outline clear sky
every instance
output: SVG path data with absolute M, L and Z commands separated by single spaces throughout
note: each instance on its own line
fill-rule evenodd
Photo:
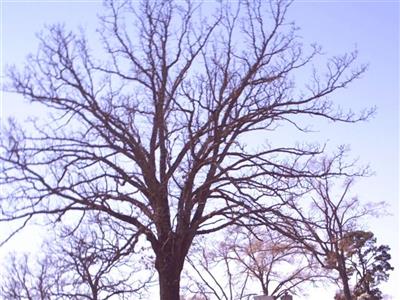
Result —
M 369 63 L 369 69 L 362 79 L 354 83 L 346 90 L 335 96 L 341 105 L 352 108 L 356 111 L 363 108 L 377 106 L 377 115 L 368 122 L 352 125 L 323 124 L 318 127 L 319 131 L 311 135 L 311 139 L 323 141 L 329 140 L 332 145 L 347 144 L 351 145 L 352 155 L 360 158 L 360 163 L 369 164 L 374 172 L 374 176 L 360 180 L 355 190 L 359 197 L 368 201 L 386 201 L 390 206 L 390 215 L 369 222 L 370 229 L 375 232 L 379 243 L 388 244 L 392 247 L 392 262 L 397 270 L 393 272 L 389 282 L 385 287 L 385 292 L 393 296 L 400 295 L 395 283 L 400 282 L 399 245 L 399 87 L 399 1 L 338 1 L 325 1 L 321 0 L 309 1 L 295 0 L 288 15 L 288 20 L 294 20 L 301 29 L 299 33 L 303 38 L 306 45 L 315 42 L 321 45 L 326 53 L 330 55 L 342 54 L 357 48 L 359 52 L 360 63 Z M 44 24 L 51 24 L 57 22 L 65 22 L 70 28 L 74 28 L 79 24 L 87 28 L 92 35 L 96 21 L 96 14 L 102 10 L 99 1 L 35 1 L 1 0 L 1 43 L 2 65 L 13 63 L 20 65 L 28 53 L 36 51 L 38 45 L 34 34 L 43 29 Z M 2 118 L 12 115 L 23 116 L 33 111 L 16 97 L 3 94 L 1 105 Z M 311 295 L 309 299 L 332 299 L 332 294 L 324 295 L 323 289 Z

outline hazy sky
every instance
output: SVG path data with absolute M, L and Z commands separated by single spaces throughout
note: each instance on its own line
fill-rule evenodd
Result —
M 353 125 L 333 124 L 322 124 L 316 128 L 320 131 L 310 135 L 310 140 L 329 141 L 329 145 L 350 144 L 352 156 L 359 157 L 361 163 L 370 165 L 376 175 L 360 180 L 354 190 L 361 200 L 370 201 L 387 201 L 390 206 L 390 215 L 369 222 L 370 229 L 375 232 L 379 243 L 389 244 L 392 249 L 392 262 L 397 270 L 391 274 L 390 282 L 385 286 L 385 291 L 393 296 L 397 295 L 395 282 L 400 282 L 399 245 L 399 117 L 399 1 L 322 1 L 300 1 L 295 0 L 288 15 L 288 20 L 294 20 L 301 29 L 298 33 L 302 36 L 305 45 L 315 42 L 321 45 L 328 55 L 338 55 L 358 48 L 360 63 L 369 63 L 369 70 L 365 75 L 346 90 L 339 93 L 334 98 L 341 106 L 353 108 L 355 111 L 374 106 L 378 108 L 376 116 L 367 122 Z M 2 65 L 13 63 L 20 65 L 28 53 L 36 51 L 38 45 L 34 34 L 43 29 L 44 24 L 51 24 L 57 22 L 65 22 L 69 28 L 74 28 L 79 24 L 87 28 L 90 34 L 94 34 L 93 30 L 96 23 L 96 14 L 102 10 L 98 1 L 34 1 L 2 0 L 1 5 L 1 41 Z M 23 116 L 33 111 L 16 97 L 2 94 L 2 118 L 11 115 Z M 332 299 L 332 293 L 323 297 L 323 289 L 308 299 Z

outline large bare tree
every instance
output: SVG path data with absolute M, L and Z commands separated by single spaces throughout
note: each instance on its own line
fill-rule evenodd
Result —
M 358 115 L 337 110 L 328 97 L 339 89 L 345 88 L 365 71 L 364 67 L 354 67 L 356 52 L 330 58 L 321 70 L 312 70 L 313 59 L 320 54 L 317 47 L 304 48 L 294 25 L 286 20 L 285 16 L 290 3 L 286 1 L 244 1 L 218 4 L 172 1 L 144 1 L 139 2 L 121 1 L 105 1 L 109 12 L 101 19 L 100 38 L 103 48 L 91 49 L 85 36 L 71 32 L 60 26 L 53 26 L 42 37 L 38 54 L 30 56 L 24 69 L 10 68 L 8 90 L 45 107 L 51 112 L 49 119 L 40 119 L 21 126 L 12 121 L 1 134 L 1 180 L 5 193 L 1 194 L 2 221 L 19 221 L 24 225 L 36 215 L 53 214 L 61 221 L 75 212 L 96 211 L 134 228 L 149 241 L 155 255 L 155 267 L 159 274 L 160 297 L 164 300 L 178 300 L 180 276 L 186 256 L 195 236 L 218 231 L 255 212 L 262 212 L 274 205 L 274 197 L 300 184 L 303 178 L 329 175 L 313 168 L 313 159 L 323 153 L 323 147 L 311 146 L 245 144 L 249 138 L 268 138 L 268 132 L 285 123 L 303 132 L 304 118 L 319 117 L 334 121 L 353 122 L 365 119 L 369 112 Z M 305 86 L 295 85 L 296 76 L 310 77 Z M 210 17 L 202 16 L 205 9 Z

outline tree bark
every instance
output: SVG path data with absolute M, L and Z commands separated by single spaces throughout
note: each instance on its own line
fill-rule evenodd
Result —
M 352 294 L 350 290 L 348 279 L 348 276 L 345 267 L 344 262 L 341 258 L 339 261 L 339 274 L 341 278 L 343 286 L 343 293 L 346 300 L 352 300 Z
M 156 268 L 158 272 L 159 278 L 160 300 L 180 300 L 180 277 L 183 266 L 183 259 L 174 257 L 174 255 L 163 255 L 163 257 L 159 259 L 158 257 L 156 260 Z
M 174 271 L 170 272 L 164 270 L 163 272 L 158 271 L 159 277 L 160 299 L 161 300 L 179 300 L 180 296 L 180 272 L 177 274 L 173 272 Z
M 156 255 L 155 266 L 159 276 L 160 300 L 180 300 L 180 280 L 181 274 L 185 260 L 187 254 L 190 246 L 191 239 L 189 240 L 181 239 L 182 235 L 177 235 L 171 232 L 167 235 L 164 235 L 161 239 L 162 242 L 156 245 L 153 249 Z

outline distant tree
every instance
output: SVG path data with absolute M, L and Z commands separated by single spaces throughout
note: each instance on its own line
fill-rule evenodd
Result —
M 382 293 L 378 287 L 379 284 L 388 280 L 389 276 L 389 271 L 394 269 L 389 262 L 391 255 L 389 254 L 390 248 L 386 245 L 376 246 L 376 239 L 372 232 L 364 232 L 360 231 L 351 233 L 345 238 L 352 240 L 352 244 L 355 245 L 351 252 L 351 265 L 356 276 L 356 284 L 353 292 L 355 296 L 359 297 L 364 296 L 362 299 L 377 300 L 383 299 Z
M 191 267 L 186 271 L 189 275 L 197 272 L 197 276 L 191 276 L 189 280 L 191 288 L 187 290 L 193 294 L 202 295 L 207 299 L 211 295 L 217 299 L 246 299 L 255 294 L 257 286 L 263 295 L 274 296 L 278 298 L 288 292 L 297 295 L 302 293 L 302 286 L 315 283 L 322 280 L 326 272 L 314 263 L 299 244 L 276 232 L 265 230 L 249 230 L 244 227 L 233 227 L 223 233 L 224 239 L 219 242 L 210 242 L 200 241 L 188 258 Z
M 64 228 L 63 232 L 66 236 L 58 237 L 56 241 L 52 240 L 45 243 L 39 256 L 32 254 L 11 255 L 0 282 L 0 295 L 5 299 L 27 299 L 31 300 L 72 299 L 106 300 L 111 299 L 131 299 L 136 298 L 145 293 L 145 288 L 152 280 L 152 268 L 143 269 L 144 261 L 135 259 L 131 247 L 136 245 L 130 241 L 123 243 L 115 240 L 110 231 L 106 233 L 96 228 L 96 224 L 92 224 L 89 229 L 71 232 L 70 229 Z
M 375 240 L 372 233 L 359 230 L 361 219 L 368 215 L 376 214 L 382 207 L 382 203 L 361 205 L 356 197 L 349 197 L 349 191 L 355 177 L 351 176 L 344 180 L 343 190 L 338 194 L 338 188 L 333 184 L 334 178 L 314 179 L 308 180 L 311 191 L 298 197 L 291 197 L 287 202 L 291 208 L 286 214 L 279 212 L 279 216 L 274 225 L 270 219 L 268 225 L 303 245 L 304 249 L 313 255 L 323 268 L 337 271 L 339 284 L 343 290 L 336 295 L 336 299 L 352 300 L 354 297 L 370 290 L 371 285 L 377 284 L 382 280 L 387 280 L 387 271 L 391 269 L 389 262 L 390 257 L 387 246 L 373 247 Z M 304 206 L 307 198 L 311 200 L 311 206 Z M 352 279 L 356 280 L 355 284 L 351 285 Z M 378 249 L 383 254 L 378 255 Z M 376 276 L 375 280 L 370 276 Z
M 187 258 L 187 264 L 183 278 L 183 292 L 189 300 L 193 296 L 202 299 L 212 299 L 225 300 L 244 299 L 248 297 L 246 289 L 249 282 L 249 274 L 243 274 L 239 275 L 236 266 L 232 264 L 226 247 L 222 246 L 219 241 L 212 241 L 205 239 L 199 239 L 194 245 Z
M 56 275 L 60 273 L 54 273 L 53 264 L 46 259 L 31 262 L 28 254 L 24 254 L 20 256 L 11 253 L 7 258 L 7 265 L 3 265 L 0 274 L 0 296 L 2 299 L 17 300 L 50 300 L 52 295 L 51 289 L 55 286 L 53 285 L 60 283 Z M 35 267 L 31 267 L 33 263 Z
M 264 295 L 274 296 L 278 298 L 286 293 L 297 294 L 301 291 L 301 287 L 305 284 L 311 284 L 322 277 L 324 272 L 318 274 L 317 271 L 322 271 L 315 266 L 310 258 L 306 256 L 305 251 L 295 242 L 275 231 L 254 229 L 250 231 L 244 227 L 237 227 L 229 231 L 229 235 L 221 246 L 227 250 L 230 261 L 239 269 L 240 275 L 248 274 L 251 280 L 255 282 Z
M 7 91 L 16 93 L 50 111 L 47 119 L 34 119 L 22 128 L 13 120 L 2 130 L 0 150 L 0 182 L 4 189 L 0 199 L 2 204 L 2 221 L 14 221 L 25 224 L 35 216 L 54 213 L 63 222 L 75 212 L 95 211 L 133 228 L 147 238 L 155 255 L 155 267 L 158 273 L 161 300 L 179 300 L 180 279 L 185 259 L 195 237 L 221 230 L 256 212 L 267 211 L 278 195 L 300 186 L 304 178 L 328 176 L 325 171 L 313 169 L 313 160 L 324 152 L 324 147 L 273 143 L 253 145 L 245 144 L 249 137 L 264 137 L 284 123 L 305 133 L 307 121 L 314 117 L 350 123 L 367 119 L 371 111 L 358 115 L 335 108 L 329 97 L 361 76 L 366 67 L 354 67 L 357 53 L 333 57 L 319 70 L 313 70 L 314 61 L 320 53 L 318 47 L 305 48 L 294 25 L 285 19 L 290 2 L 282 0 L 277 1 L 247 0 L 212 4 L 206 2 L 209 19 L 203 17 L 201 4 L 189 1 L 105 1 L 109 12 L 101 19 L 100 38 L 104 49 L 91 49 L 86 38 L 68 31 L 62 26 L 50 26 L 48 33 L 41 36 L 39 51 L 28 58 L 25 68 L 19 71 L 15 68 L 9 69 Z M 297 75 L 307 84 L 296 83 Z
M 130 299 L 139 297 L 141 294 L 145 295 L 146 291 L 146 286 L 150 284 L 153 276 L 153 267 L 150 265 L 151 261 L 147 261 L 135 253 L 134 248 L 137 243 L 137 235 L 131 235 L 125 240 L 120 239 L 114 234 L 110 233 L 110 227 L 100 226 L 93 224 L 85 230 L 71 233 L 70 229 L 64 230 L 65 238 L 59 240 L 57 244 L 51 242 L 48 246 L 48 254 L 57 264 L 58 271 L 63 281 L 63 287 L 58 293 L 58 297 L 67 299 L 74 298 L 84 298 L 92 300 L 123 299 Z

